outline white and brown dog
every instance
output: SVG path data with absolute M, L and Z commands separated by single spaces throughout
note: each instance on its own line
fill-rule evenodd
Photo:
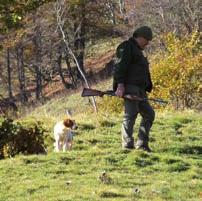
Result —
M 73 140 L 73 130 L 75 130 L 77 129 L 77 125 L 76 125 L 75 121 L 69 118 L 67 118 L 62 121 L 57 122 L 54 127 L 54 132 L 55 144 L 54 142 L 55 147 L 55 151 L 58 152 L 63 150 L 64 151 L 70 150 L 72 148 Z

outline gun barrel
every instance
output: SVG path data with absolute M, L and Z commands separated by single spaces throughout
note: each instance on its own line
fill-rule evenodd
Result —
M 162 99 L 148 98 L 149 101 L 152 101 L 160 103 L 168 104 L 168 101 L 162 100 Z

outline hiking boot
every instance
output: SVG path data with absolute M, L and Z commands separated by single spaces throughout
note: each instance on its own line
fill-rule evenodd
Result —
M 148 145 L 139 145 L 141 146 L 136 145 L 135 149 L 136 147 L 136 150 L 142 150 L 148 152 L 152 152 L 152 151 L 149 147 Z
M 122 146 L 122 149 L 125 150 L 130 150 L 136 148 L 133 146 Z
M 122 148 L 125 149 L 134 149 L 134 141 L 132 137 L 132 139 L 130 138 L 124 138 L 126 139 L 122 138 Z
M 138 140 L 135 147 L 137 150 L 143 150 L 147 152 L 152 152 L 150 148 L 149 147 L 148 142 L 143 142 L 142 140 Z

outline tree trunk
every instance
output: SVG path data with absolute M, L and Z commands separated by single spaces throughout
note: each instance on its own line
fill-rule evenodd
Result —
M 75 36 L 75 40 L 74 44 L 76 52 L 76 55 L 80 68 L 85 75 L 84 63 L 84 59 L 85 41 L 85 9 L 85 4 L 82 4 L 81 7 L 81 16 L 79 20 L 78 18 L 79 23 L 75 23 L 75 32 L 76 32 Z M 81 77 L 79 70 L 77 73 L 77 77 L 80 79 L 82 79 L 82 75 Z
M 24 63 L 23 56 L 23 48 L 19 46 L 18 46 L 16 50 L 17 56 L 17 65 L 18 75 L 20 90 L 20 98 L 22 103 L 24 103 L 28 101 L 28 99 L 26 95 L 25 79 Z
M 62 82 L 66 89 L 68 89 L 72 86 L 70 84 L 66 82 L 62 71 L 62 48 L 60 44 L 58 51 L 58 59 L 57 57 L 58 71 L 60 76 L 62 80 Z
M 119 6 L 121 15 L 124 16 L 126 12 L 125 7 L 125 0 L 119 0 Z
M 68 54 L 65 55 L 65 60 L 69 74 L 73 87 L 76 88 L 77 87 L 77 83 L 74 76 L 76 75 L 72 72 L 71 63 L 70 65 Z
M 40 66 L 36 65 L 35 66 L 36 80 L 36 89 L 35 93 L 36 95 L 36 99 L 39 100 L 41 98 L 42 94 L 42 83 L 41 74 L 41 70 Z
M 11 73 L 10 58 L 10 50 L 11 49 L 7 48 L 7 68 L 8 82 L 8 95 L 11 100 L 13 97 L 12 90 L 11 77 Z
M 42 96 L 42 80 L 41 63 L 41 35 L 40 28 L 41 27 L 37 26 L 35 32 L 36 30 L 34 41 L 33 40 L 35 47 L 35 61 L 34 68 L 36 75 L 36 91 L 35 89 L 36 99 L 39 100 Z

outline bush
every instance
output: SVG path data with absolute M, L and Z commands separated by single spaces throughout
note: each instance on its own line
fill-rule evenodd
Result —
M 98 105 L 98 111 L 110 114 L 111 113 L 121 113 L 123 110 L 123 99 L 115 97 L 108 97 L 106 96 L 104 97 L 99 101 L 97 105 Z
M 19 153 L 26 154 L 34 154 L 45 153 L 45 146 L 44 141 L 45 135 L 45 131 L 43 127 L 41 122 L 37 121 L 30 120 L 26 120 L 19 122 L 13 122 L 13 120 L 5 118 L 4 118 L 0 120 L 0 159 L 8 157 L 12 157 Z
M 199 105 L 200 77 L 200 54 L 198 49 L 199 39 L 199 33 L 195 31 L 192 35 L 186 36 L 183 38 L 177 38 L 174 34 L 170 33 L 162 37 L 165 43 L 166 51 L 160 52 L 152 57 L 152 78 L 154 86 L 153 96 L 162 98 L 166 99 L 170 99 L 173 105 L 176 109 L 181 108 L 194 108 Z

